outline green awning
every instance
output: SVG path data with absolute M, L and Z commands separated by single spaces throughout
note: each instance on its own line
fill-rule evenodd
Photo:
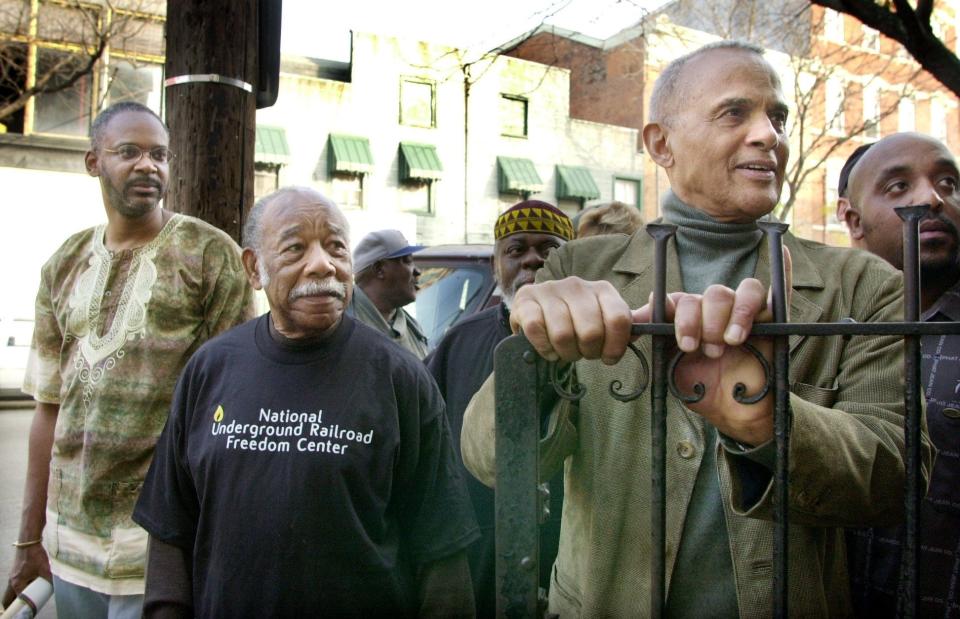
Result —
M 569 166 L 557 165 L 557 186 L 556 195 L 558 199 L 596 199 L 600 197 L 600 192 L 591 174 L 587 168 L 579 166 Z
M 339 134 L 330 134 L 328 144 L 328 166 L 330 173 L 342 173 L 362 175 L 373 172 L 373 158 L 368 138 Z
M 526 158 L 497 157 L 498 177 L 498 187 L 500 193 L 511 194 L 526 194 L 543 192 L 544 185 L 532 161 Z
M 408 142 L 400 142 L 400 155 L 399 178 L 401 182 L 408 181 L 429 181 L 441 179 L 443 169 L 434 145 Z
M 283 165 L 289 162 L 290 153 L 284 128 L 280 127 L 257 125 L 255 133 L 255 161 L 268 164 Z

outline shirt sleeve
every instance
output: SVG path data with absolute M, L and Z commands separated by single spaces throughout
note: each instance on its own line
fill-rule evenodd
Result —
M 35 401 L 52 404 L 60 404 L 61 377 L 60 372 L 60 353 L 63 342 L 63 334 L 54 311 L 51 294 L 53 266 L 49 262 L 43 269 L 35 306 L 35 318 L 34 329 L 22 391 L 34 397 Z
M 466 486 L 455 457 L 443 401 L 436 386 L 424 369 L 418 372 L 418 389 L 412 390 L 419 398 L 405 398 L 400 405 L 412 410 L 419 412 L 418 441 L 403 436 L 405 423 L 401 421 L 401 449 L 409 450 L 416 445 L 416 453 L 409 477 L 404 481 L 401 496 L 403 500 L 400 510 L 401 529 L 415 564 L 422 565 L 447 557 L 464 548 L 480 536 Z
M 204 251 L 204 321 L 207 331 L 206 335 L 208 339 L 254 317 L 256 313 L 253 292 L 246 277 L 240 256 L 240 249 L 231 240 L 217 238 L 215 242 L 209 243 Z
M 192 364 L 188 364 L 178 382 L 175 393 L 170 414 L 156 446 L 155 453 L 133 514 L 133 520 L 142 527 L 152 536 L 168 544 L 192 551 L 199 517 L 199 504 L 196 488 L 186 461 L 186 421 L 189 417 L 190 405 L 190 377 Z

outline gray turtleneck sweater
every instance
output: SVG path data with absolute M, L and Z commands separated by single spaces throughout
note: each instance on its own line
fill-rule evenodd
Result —
M 711 424 L 704 422 L 705 449 L 688 509 L 670 585 L 666 613 L 668 617 L 735 617 L 739 614 L 730 548 L 717 467 L 718 432 Z M 676 241 L 684 292 L 701 293 L 711 284 L 721 284 L 735 289 L 743 279 L 754 276 L 762 234 L 755 222 L 743 224 L 717 222 L 706 214 L 684 203 L 670 191 L 662 199 L 663 221 L 677 225 Z

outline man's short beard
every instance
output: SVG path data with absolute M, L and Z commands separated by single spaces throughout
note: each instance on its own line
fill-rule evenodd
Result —
M 508 288 L 503 285 L 502 278 L 499 272 L 499 265 L 495 265 L 494 274 L 494 279 L 500 287 L 500 294 L 501 302 L 509 309 L 512 305 L 517 291 L 515 286 L 516 282 L 516 278 Z
M 937 278 L 955 276 L 960 273 L 960 252 L 955 250 L 952 255 L 943 260 L 938 260 L 932 263 L 929 261 L 924 261 L 921 256 L 920 268 L 921 276 L 925 276 L 928 278 Z

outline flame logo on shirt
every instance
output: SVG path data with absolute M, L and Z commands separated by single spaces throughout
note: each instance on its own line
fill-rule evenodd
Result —
M 222 405 L 218 405 L 218 406 L 214 413 L 213 420 L 218 423 L 222 421 L 224 416 L 224 411 Z

